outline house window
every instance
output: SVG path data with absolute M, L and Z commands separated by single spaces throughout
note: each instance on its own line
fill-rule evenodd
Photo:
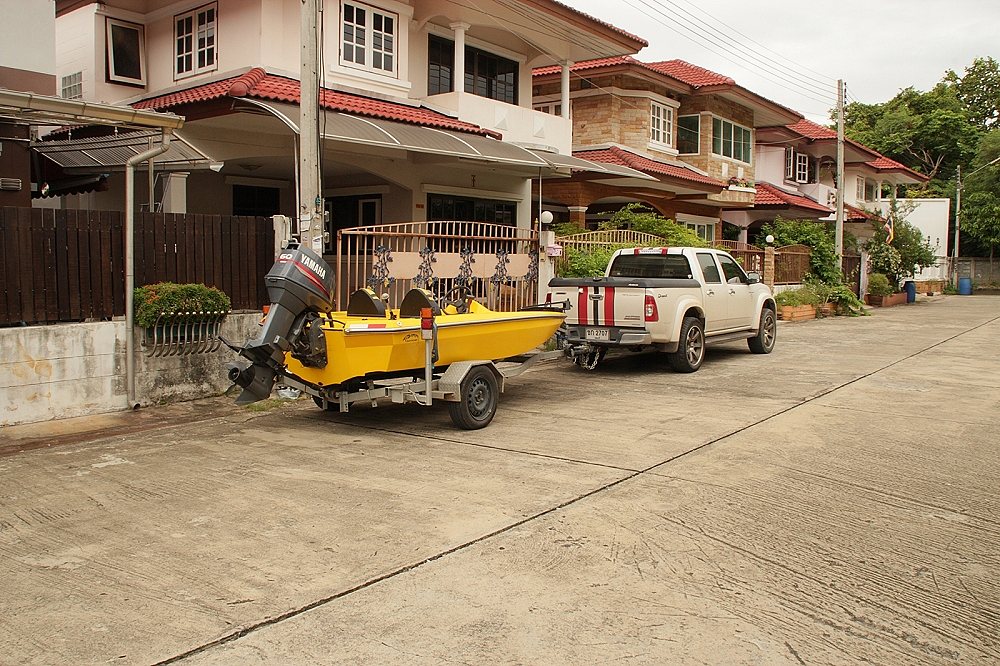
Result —
M 703 240 L 710 242 L 714 242 L 715 224 L 708 224 L 689 222 L 684 222 L 683 225 L 698 235 Z
M 794 149 L 788 146 L 785 150 L 785 180 L 794 180 L 795 178 L 796 167 L 795 156 L 796 154 Z
M 858 177 L 856 180 L 856 201 L 861 202 L 865 201 L 865 185 L 864 178 Z
M 687 115 L 685 116 L 679 116 L 677 122 L 677 147 L 680 154 L 698 154 L 700 151 L 700 115 Z
M 801 153 L 795 153 L 795 181 L 799 183 L 809 183 L 809 170 L 810 172 L 809 156 Z
M 108 18 L 106 22 L 107 68 L 107 78 L 108 82 L 145 86 L 145 67 L 144 26 L 115 19 Z
M 217 69 L 216 50 L 216 29 L 217 9 L 214 3 L 174 17 L 175 63 L 175 75 L 179 77 L 192 75 Z
M 473 47 L 466 47 L 466 65 L 464 90 L 475 95 L 515 105 L 518 103 L 518 63 L 513 61 Z
M 428 44 L 428 95 L 452 92 L 453 88 L 454 56 L 454 42 L 431 34 Z
M 533 106 L 534 110 L 557 116 L 562 116 L 562 105 L 559 103 L 547 103 L 545 104 L 537 104 Z
M 749 164 L 752 159 L 752 133 L 749 129 L 719 118 L 713 118 L 713 153 Z
M 77 72 L 61 78 L 61 97 L 65 99 L 80 99 L 83 97 L 82 80 L 82 72 Z
M 651 106 L 650 141 L 653 143 L 671 147 L 672 143 L 673 113 L 673 109 L 664 105 L 652 101 Z
M 439 194 L 428 194 L 428 220 L 447 220 L 503 224 L 512 226 L 516 224 L 517 218 L 517 203 L 512 201 L 485 199 Z
M 279 188 L 239 185 L 233 185 L 233 196 L 232 215 L 237 216 L 251 216 L 268 217 L 280 213 L 280 192 Z
M 341 62 L 351 66 L 378 73 L 396 73 L 396 28 L 398 21 L 396 14 L 385 12 L 371 8 L 344 2 L 342 13 L 342 39 Z
M 877 187 L 875 181 L 870 179 L 865 179 L 865 201 L 875 201 L 876 197 Z

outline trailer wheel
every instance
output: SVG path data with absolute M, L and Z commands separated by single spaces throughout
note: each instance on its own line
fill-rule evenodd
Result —
M 685 317 L 682 324 L 678 349 L 668 356 L 669 363 L 675 372 L 690 373 L 696 371 L 700 366 L 704 358 L 705 348 L 704 332 L 701 321 L 695 317 Z
M 460 402 L 449 402 L 448 407 L 450 416 L 455 425 L 462 429 L 471 430 L 483 428 L 491 422 L 496 412 L 499 398 L 498 383 L 492 371 L 487 366 L 477 366 L 470 370 L 461 383 L 460 392 Z
M 594 370 L 603 359 L 607 351 L 607 347 L 599 347 L 584 354 L 574 356 L 573 360 L 576 365 L 587 370 Z

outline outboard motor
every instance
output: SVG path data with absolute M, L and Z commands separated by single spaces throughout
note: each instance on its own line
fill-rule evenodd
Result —
M 325 367 L 327 361 L 325 338 L 318 321 L 318 313 L 331 312 L 334 277 L 331 267 L 317 254 L 293 241 L 280 254 L 265 278 L 270 304 L 260 336 L 247 342 L 235 351 L 250 361 L 250 365 L 230 364 L 228 368 L 229 379 L 244 389 L 237 400 L 237 404 L 247 404 L 267 398 L 271 393 L 277 374 L 283 370 L 285 353 L 290 352 L 305 365 L 313 367 Z

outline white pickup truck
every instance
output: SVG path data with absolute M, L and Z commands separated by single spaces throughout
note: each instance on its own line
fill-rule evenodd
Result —
M 680 372 L 694 372 L 702 364 L 706 344 L 746 339 L 752 352 L 765 355 L 774 349 L 776 332 L 775 302 L 769 289 L 756 273 L 747 274 L 730 254 L 717 249 L 682 247 L 622 249 L 614 253 L 604 276 L 596 278 L 554 278 L 549 282 L 551 302 L 569 301 L 566 323 L 566 353 L 581 367 L 594 370 L 609 348 L 623 348 L 638 351 L 652 349 L 668 353 L 671 367 Z

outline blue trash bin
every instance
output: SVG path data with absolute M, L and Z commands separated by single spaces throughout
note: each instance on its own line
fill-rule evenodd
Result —
M 915 302 L 916 298 L 916 286 L 914 281 L 906 281 L 904 285 L 904 289 L 906 294 L 906 302 L 911 303 Z
M 959 295 L 972 295 L 972 283 L 971 278 L 962 277 L 964 278 L 959 278 L 958 289 Z

